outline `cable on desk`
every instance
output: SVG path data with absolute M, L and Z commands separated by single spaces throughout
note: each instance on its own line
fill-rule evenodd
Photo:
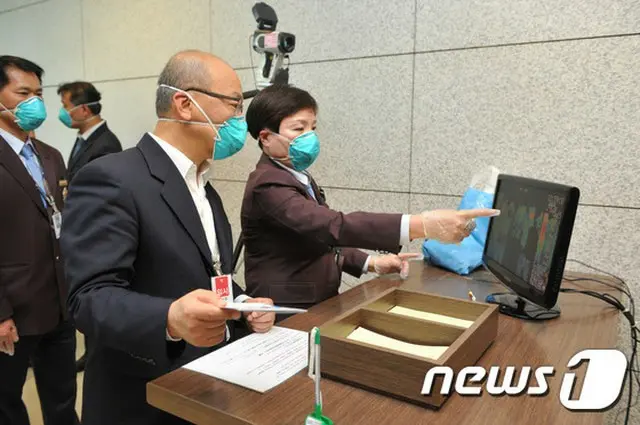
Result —
M 624 280 L 618 276 L 611 273 L 595 267 L 588 264 L 579 260 L 572 259 L 568 259 L 567 261 L 576 263 L 584 267 L 589 269 L 609 276 L 618 281 L 622 286 L 615 285 L 609 282 L 604 281 L 596 279 L 584 278 L 566 278 L 564 279 L 571 282 L 582 281 L 593 281 L 604 285 L 621 291 L 628 297 L 633 308 L 632 314 L 635 315 L 635 303 L 628 285 Z
M 620 291 L 628 297 L 629 301 L 629 308 L 625 307 L 621 300 L 607 293 L 601 293 L 589 290 L 581 290 L 569 288 L 561 288 L 560 292 L 579 294 L 590 296 L 601 300 L 609 304 L 622 312 L 623 316 L 629 321 L 630 327 L 631 348 L 632 350 L 628 364 L 628 373 L 629 393 L 624 424 L 628 425 L 631 408 L 638 404 L 638 398 L 632 405 L 633 397 L 633 383 L 634 379 L 640 389 L 640 368 L 637 351 L 640 340 L 640 329 L 636 323 L 635 310 L 635 302 L 628 284 L 621 278 L 613 274 L 597 268 L 578 260 L 569 259 L 568 261 L 577 263 L 587 268 L 609 276 L 620 282 L 620 286 L 611 283 L 596 279 L 584 278 L 564 278 L 567 282 L 588 281 L 596 282 Z M 616 416 L 615 421 L 617 423 L 621 410 Z

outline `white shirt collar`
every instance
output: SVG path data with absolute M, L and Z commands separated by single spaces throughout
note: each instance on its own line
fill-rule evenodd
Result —
M 19 155 L 23 147 L 25 142 L 24 142 L 15 136 L 4 129 L 0 129 L 0 135 L 3 139 L 7 141 L 7 142 L 17 155 Z M 30 143 L 30 138 L 28 138 L 26 143 Z M 31 142 L 32 146 L 34 144 Z
M 172 145 L 150 132 L 148 134 L 152 137 L 169 157 L 177 168 L 181 176 L 186 180 L 190 177 L 196 178 L 197 166 L 182 152 Z M 209 162 L 198 175 L 198 180 L 204 183 L 208 182 L 212 177 L 210 162 Z
M 82 138 L 82 139 L 86 141 L 99 127 L 106 123 L 106 121 L 105 120 L 101 120 L 101 121 L 93 126 L 83 133 L 78 135 Z
M 309 186 L 309 176 L 306 174 L 293 169 L 286 166 L 282 164 L 278 161 L 276 160 L 272 160 L 275 164 L 286 170 L 292 174 L 297 180 L 305 186 Z

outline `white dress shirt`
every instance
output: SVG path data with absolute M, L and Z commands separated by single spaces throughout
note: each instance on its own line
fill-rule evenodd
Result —
M 14 152 L 17 154 L 26 168 L 25 158 L 20 154 L 22 150 L 25 143 L 21 140 L 12 134 L 6 131 L 7 130 L 0 129 L 0 135 L 10 146 Z M 27 143 L 31 143 L 33 146 L 33 142 L 30 141 L 30 138 L 27 138 Z
M 106 123 L 106 121 L 105 120 L 101 120 L 101 121 L 90 128 L 83 133 L 82 134 L 78 134 L 78 137 L 80 137 L 85 141 L 100 127 Z
M 410 234 L 409 232 L 411 215 L 404 214 L 401 220 L 400 235 L 399 246 L 408 245 L 410 242 Z M 278 161 L 272 159 L 272 162 L 291 173 L 296 179 L 306 187 L 310 186 L 310 180 L 309 176 L 305 173 L 297 171 L 282 164 Z M 371 257 L 370 255 L 365 262 L 363 269 L 363 273 L 368 273 L 368 268 Z
M 209 163 L 198 173 L 196 165 L 182 152 L 170 144 L 151 133 L 149 134 L 159 145 L 175 165 L 186 184 L 200 218 L 209 248 L 212 255 L 212 260 L 217 273 L 221 275 L 220 266 L 220 257 L 215 228 L 213 213 L 207 198 L 205 187 L 211 177 L 211 168 Z
M 216 234 L 214 218 L 212 210 L 206 195 L 205 187 L 212 177 L 210 163 L 205 166 L 202 171 L 198 173 L 196 165 L 185 155 L 181 151 L 152 133 L 148 133 L 158 144 L 172 161 L 185 181 L 199 215 L 205 234 L 206 239 L 211 253 L 215 271 L 218 275 L 222 275 L 219 250 Z M 243 294 L 235 297 L 234 302 L 240 303 L 246 301 L 249 297 Z M 169 336 L 167 331 L 167 339 L 174 341 L 180 341 Z M 229 332 L 227 327 L 226 339 L 229 340 Z

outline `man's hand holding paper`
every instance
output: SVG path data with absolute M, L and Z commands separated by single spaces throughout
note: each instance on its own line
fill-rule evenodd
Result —
M 240 313 L 236 311 L 223 309 L 224 303 L 214 291 L 199 289 L 189 293 L 172 303 L 169 309 L 167 321 L 167 330 L 170 337 L 175 339 L 180 338 L 195 346 L 202 347 L 211 347 L 217 345 L 225 339 L 226 331 L 226 320 L 239 319 Z
M 274 312 L 244 312 L 243 314 L 247 321 L 251 330 L 257 333 L 264 333 L 269 331 L 274 325 L 276 316 Z M 268 298 L 250 298 L 245 301 L 245 303 L 257 303 L 273 305 L 273 301 Z

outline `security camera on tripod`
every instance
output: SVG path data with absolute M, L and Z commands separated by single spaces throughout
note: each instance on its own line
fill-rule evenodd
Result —
M 254 97 L 262 89 L 273 84 L 288 84 L 289 78 L 289 54 L 292 53 L 295 47 L 295 35 L 290 33 L 276 31 L 278 19 L 276 14 L 273 8 L 263 2 L 259 2 L 254 5 L 252 11 L 258 25 L 251 39 L 251 43 L 253 50 L 262 55 L 264 55 L 260 73 L 255 79 L 257 89 L 248 91 L 243 93 L 243 98 L 248 99 Z

